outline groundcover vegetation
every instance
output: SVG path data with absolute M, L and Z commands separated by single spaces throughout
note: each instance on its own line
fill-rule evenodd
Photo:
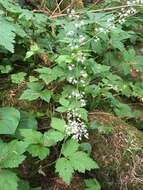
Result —
M 21 190 L 60 189 L 59 185 L 63 189 L 75 189 L 75 185 L 72 181 L 79 178 L 83 180 L 82 187 L 77 189 L 96 190 L 102 190 L 102 180 L 96 178 L 96 172 L 101 170 L 98 162 L 93 156 L 97 150 L 92 151 L 92 147 L 90 143 L 90 132 L 92 135 L 102 133 L 107 137 L 111 135 L 113 128 L 111 119 L 108 127 L 104 127 L 104 122 L 100 123 L 98 117 L 101 112 L 105 115 L 112 114 L 112 117 L 117 117 L 121 122 L 134 123 L 138 129 L 138 133 L 142 134 L 142 109 L 134 105 L 138 104 L 142 105 L 143 97 L 143 0 L 127 0 L 129 1 L 115 0 L 95 1 L 91 3 L 79 1 L 65 1 L 67 0 L 56 1 L 52 0 L 32 1 L 0 0 L 0 190 Z M 94 113 L 96 116 L 94 120 L 90 118 Z M 142 148 L 135 147 L 142 154 Z M 125 186 L 121 187 L 119 183 L 120 189 L 125 190 Z M 139 179 L 142 184 L 143 180 Z M 51 181 L 53 185 L 50 187 Z M 134 189 L 129 187 L 130 190 Z

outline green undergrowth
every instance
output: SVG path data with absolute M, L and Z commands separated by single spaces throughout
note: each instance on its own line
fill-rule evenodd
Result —
M 143 97 L 143 35 L 142 30 L 143 18 L 142 20 L 143 6 L 142 1 L 119 1 L 113 0 L 102 2 L 96 5 L 84 7 L 82 3 L 78 4 L 74 1 L 74 6 L 71 2 L 63 1 L 65 4 L 62 8 L 62 2 L 56 2 L 56 8 L 51 8 L 48 6 L 49 0 L 45 1 L 27 4 L 21 1 L 0 0 L 0 112 L 0 147 L 2 151 L 0 153 L 0 190 L 41 190 L 48 182 L 56 185 L 52 188 L 65 189 L 74 188 L 76 176 L 78 175 L 79 179 L 83 179 L 84 189 L 89 190 L 100 190 L 106 186 L 106 180 L 101 181 L 96 172 L 100 171 L 106 174 L 112 175 L 112 167 L 115 163 L 115 171 L 121 174 L 119 178 L 123 181 L 118 181 L 118 177 L 114 172 L 111 184 L 116 178 L 118 186 L 114 188 L 124 190 L 121 186 L 127 185 L 128 178 L 134 180 L 136 175 L 132 172 L 134 176 L 126 174 L 122 176 L 122 169 L 120 167 L 125 156 L 130 156 L 126 152 L 132 153 L 129 144 L 134 142 L 134 138 L 139 140 L 143 133 L 134 128 L 132 132 L 131 127 L 124 127 L 118 122 L 119 120 L 123 122 L 138 121 L 142 122 L 142 110 L 132 105 L 139 103 L 142 105 Z M 110 111 L 113 116 L 108 123 L 108 127 L 105 126 L 105 122 L 98 124 L 98 118 L 95 118 L 95 123 L 90 123 L 90 117 L 96 109 L 98 114 L 103 111 L 108 117 Z M 107 165 L 107 174 L 102 168 L 99 158 L 104 158 L 104 162 L 107 155 L 107 163 L 113 159 L 113 163 Z M 91 138 L 98 139 L 97 143 L 101 142 L 102 148 L 95 149 Z M 113 151 L 111 155 L 115 153 L 115 160 L 106 154 L 109 150 Z M 95 127 L 98 133 L 90 135 L 90 130 Z M 130 169 L 129 172 L 133 169 L 132 159 L 128 164 Z M 118 118 L 116 125 L 116 130 L 114 130 L 114 117 Z M 122 146 L 116 146 L 116 142 L 120 142 Z M 132 185 L 128 187 L 132 190 Z

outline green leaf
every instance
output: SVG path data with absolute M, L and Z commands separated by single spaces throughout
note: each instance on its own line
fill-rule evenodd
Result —
M 87 110 L 83 108 L 79 108 L 77 111 L 77 112 L 80 116 L 80 118 L 86 121 L 88 121 L 88 111 Z
M 61 106 L 57 108 L 56 111 L 59 112 L 63 113 L 67 111 L 68 108 Z
M 16 74 L 12 74 L 11 77 L 12 82 L 18 84 L 25 80 L 26 73 L 22 72 L 20 72 Z
M 57 76 L 55 75 L 50 74 L 52 75 L 42 74 L 38 77 L 41 79 L 48 85 L 48 84 L 57 79 Z
M 94 60 L 92 61 L 91 59 L 90 63 L 90 67 L 94 74 L 98 74 L 107 73 L 110 69 L 110 67 L 105 65 L 97 64 Z
M 20 110 L 20 114 L 21 118 L 20 116 L 20 121 L 15 133 L 16 138 L 21 139 L 20 130 L 23 129 L 32 129 L 36 130 L 38 128 L 38 124 L 37 121 L 34 116 L 31 112 L 21 111 Z
M 85 152 L 89 155 L 91 154 L 92 149 L 91 144 L 87 143 L 81 143 L 79 148 L 81 148 L 79 149 Z
M 8 11 L 14 13 L 21 13 L 22 11 L 21 7 L 15 2 L 14 2 L 11 0 L 3 0 L 5 1 L 1 0 L 0 0 L 0 4 Z
M 8 170 L 0 170 L 0 190 L 17 190 L 17 185 L 18 187 L 17 181 L 18 183 L 18 179 L 16 175 L 16 174 Z
M 69 185 L 72 178 L 72 176 L 74 172 L 74 170 L 71 165 L 70 161 L 64 158 L 59 158 L 56 163 L 56 172 L 58 172 L 60 177 Z
M 50 75 L 52 70 L 50 68 L 46 67 L 42 67 L 42 68 L 35 69 L 35 71 L 41 74 L 47 74 L 48 75 L 49 73 Z
M 91 43 L 91 49 L 95 52 L 101 55 L 102 54 L 104 49 L 102 44 L 100 40 L 95 41 L 97 40 L 92 40 Z
M 52 70 L 52 75 L 54 76 L 55 75 L 57 80 L 58 77 L 60 80 L 63 79 L 61 80 L 65 79 L 66 71 L 65 73 L 65 68 L 62 69 L 61 67 L 57 66 L 55 66 Z
M 97 129 L 101 126 L 98 125 L 102 125 L 96 122 L 98 121 L 95 120 L 91 122 L 90 125 L 90 129 L 94 129 L 92 130 Z
M 25 60 L 26 59 L 27 59 L 38 53 L 42 52 L 41 51 L 37 44 L 35 44 L 31 46 L 29 51 L 26 52 Z
M 68 102 L 70 101 L 64 98 L 62 96 L 59 101 L 59 103 L 63 106 L 68 107 L 70 102 Z
M 65 121 L 62 119 L 57 118 L 53 117 L 51 123 L 52 128 L 53 128 L 59 131 L 64 133 L 67 126 Z
M 23 180 L 19 180 L 18 183 L 18 190 L 30 190 L 30 186 L 28 182 L 28 181 Z
M 29 79 L 30 83 L 35 82 L 39 81 L 37 80 L 39 79 L 34 76 L 29 76 Z
M 71 63 L 72 61 L 72 57 L 68 55 L 60 55 L 56 60 L 56 62 L 60 64 L 67 63 Z
M 15 140 L 14 140 L 9 143 L 2 143 L 4 142 L 0 141 L 0 148 L 1 149 L 0 156 L 0 168 L 14 168 L 19 166 L 25 158 L 26 157 L 22 154 L 25 152 L 28 145 L 27 143 L 21 141 Z
M 85 153 L 81 151 L 79 151 L 75 153 L 71 155 L 70 155 L 69 159 L 71 163 L 73 168 L 75 169 L 73 170 L 76 170 L 80 172 L 85 173 L 86 170 L 91 171 L 89 170 L 98 168 L 98 166 L 96 162 L 91 159 L 88 155 L 88 154 Z
M 43 144 L 43 134 L 39 132 L 32 129 L 21 129 L 20 132 L 21 136 L 23 136 L 25 141 L 30 144 Z
M 101 190 L 101 187 L 99 183 L 96 179 L 87 179 L 86 181 L 85 179 L 86 186 L 86 190 Z
M 27 89 L 27 91 L 26 89 L 20 97 L 20 100 L 25 100 L 32 101 L 38 99 L 40 97 L 40 93 L 36 91 L 30 90 L 32 89 Z
M 113 47 L 119 49 L 120 51 L 124 51 L 125 50 L 124 45 L 122 41 L 125 39 L 128 39 L 130 37 L 127 32 L 125 33 L 124 31 L 117 29 L 111 32 L 111 43 Z
M 6 74 L 10 72 L 12 69 L 13 68 L 9 65 L 4 65 L 6 66 L 0 65 L 0 70 L 2 74 Z
M 18 130 L 21 129 L 35 129 L 35 131 L 38 127 L 38 124 L 36 119 L 32 113 L 31 112 L 21 111 L 20 112 L 20 120 L 19 124 L 17 128 Z
M 28 37 L 28 36 L 21 25 L 17 23 L 14 23 L 15 31 L 16 34 L 22 38 L 27 37 Z
M 131 106 L 129 106 L 126 104 L 119 103 L 117 106 L 118 107 L 114 109 L 115 113 L 119 116 L 122 117 L 126 117 L 127 116 L 128 117 L 132 115 L 132 111 L 130 107 Z
M 126 62 L 131 62 L 135 61 L 136 53 L 134 49 L 130 48 L 128 51 L 124 51 L 123 53 L 124 59 Z
M 44 100 L 49 103 L 52 95 L 53 94 L 52 91 L 48 90 L 42 90 L 44 91 L 40 92 L 40 97 L 43 101 Z
M 120 41 L 116 39 L 118 38 L 112 38 L 112 46 L 115 48 L 119 49 L 120 51 L 124 51 L 125 47 L 124 49 L 124 44 Z
M 39 78 L 43 80 L 46 84 L 48 84 L 53 81 L 57 79 L 57 76 L 55 72 L 54 73 L 52 69 L 45 67 L 40 68 L 35 70 L 36 71 L 39 73 L 40 73 Z
M 42 160 L 46 158 L 49 154 L 50 153 L 48 148 L 44 147 L 40 145 L 30 145 L 27 150 L 28 150 L 29 153 L 34 157 L 39 157 L 40 160 Z
M 79 147 L 79 144 L 77 143 L 78 142 L 73 139 L 71 139 L 69 140 L 63 145 L 62 150 L 62 154 L 66 157 L 70 156 L 71 155 L 77 151 Z
M 49 130 L 47 131 L 49 132 L 45 132 L 44 135 L 43 140 L 44 138 L 44 146 L 48 146 L 49 147 L 54 145 L 58 142 L 63 140 L 64 138 L 64 134 L 58 131 L 51 129 Z
M 0 30 L 0 46 L 2 46 L 6 49 L 13 53 L 14 53 L 14 48 L 15 36 L 15 32 L 14 34 L 15 29 L 14 26 L 3 17 L 0 17 L 0 27 L 1 25 Z
M 99 133 L 104 134 L 111 134 L 113 130 L 112 125 L 106 125 L 108 124 L 104 125 L 101 123 L 95 122 L 97 121 L 92 121 L 90 125 L 90 128 L 93 129 L 97 129 Z
M 42 91 L 41 91 L 44 87 L 45 86 L 41 83 L 39 82 L 29 82 L 27 86 L 28 86 L 28 90 L 27 88 L 23 93 L 20 98 L 20 100 L 25 100 L 32 101 L 37 99 L 40 98 L 41 94 Z M 44 97 L 44 92 L 43 94 L 43 99 Z
M 2 108 L 0 108 L 0 134 L 14 134 L 18 125 L 18 124 L 20 120 L 20 112 L 14 108 L 6 107 Z
M 37 92 L 41 92 L 41 91 L 44 87 L 44 85 L 42 83 L 38 82 L 34 81 L 36 82 L 30 82 L 27 84 L 28 88 L 32 90 L 33 91 Z

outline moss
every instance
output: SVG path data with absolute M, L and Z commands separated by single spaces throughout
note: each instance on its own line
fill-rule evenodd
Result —
M 125 190 L 126 188 L 130 190 L 141 190 L 143 174 L 141 171 L 143 171 L 142 160 L 143 154 L 142 150 L 143 144 L 143 133 L 134 127 L 128 125 L 119 119 L 109 114 L 100 112 L 94 112 L 96 113 L 89 116 L 92 121 L 95 120 L 105 125 L 105 127 L 112 123 L 113 131 L 111 135 L 102 134 L 95 130 L 91 131 L 89 140 L 93 148 L 92 155 L 94 159 L 99 163 L 100 169 L 94 174 L 98 179 L 102 185 L 103 190 Z

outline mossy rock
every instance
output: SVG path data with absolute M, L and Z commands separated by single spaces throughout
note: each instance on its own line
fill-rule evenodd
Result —
M 92 157 L 96 160 L 99 165 L 100 169 L 96 172 L 94 174 L 97 178 L 101 184 L 103 190 L 139 190 L 143 189 L 143 149 L 142 151 L 143 143 L 143 133 L 136 128 L 128 125 L 119 119 L 110 114 L 101 112 L 97 112 L 90 114 L 90 120 L 95 121 L 103 125 L 108 128 L 109 126 L 113 128 L 112 132 L 107 134 L 99 133 L 98 130 L 91 130 L 89 140 L 93 148 L 92 153 Z

